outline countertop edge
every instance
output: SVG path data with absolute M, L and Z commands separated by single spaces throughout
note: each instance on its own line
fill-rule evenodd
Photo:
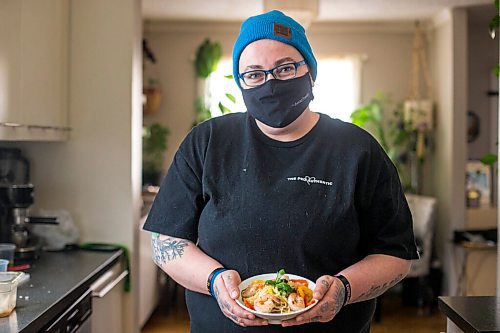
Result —
M 103 263 L 72 289 L 67 292 L 59 301 L 52 306 L 48 308 L 37 317 L 19 332 L 24 333 L 38 332 L 45 327 L 46 327 L 48 322 L 49 322 L 71 305 L 85 290 L 107 270 L 117 263 L 124 254 L 123 250 L 119 249 L 112 256 Z M 78 250 L 81 251 L 88 251 L 86 250 Z
M 452 321 L 461 329 L 465 332 L 478 332 L 472 325 L 446 303 L 446 300 L 450 298 L 445 296 L 441 296 L 439 297 L 438 298 L 438 306 L 441 311 Z

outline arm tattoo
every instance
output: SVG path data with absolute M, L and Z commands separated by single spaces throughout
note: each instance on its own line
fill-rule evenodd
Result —
M 311 323 L 318 322 L 322 319 L 321 318 L 320 316 L 315 316 L 314 318 L 313 316 L 310 320 Z
M 343 286 L 339 288 L 336 288 L 334 295 L 335 302 L 333 305 L 331 310 L 334 312 L 334 315 L 338 313 L 343 306 L 344 302 L 345 296 L 346 291 Z
M 374 298 L 379 296 L 397 283 L 404 277 L 402 274 L 400 274 L 392 280 L 381 285 L 372 285 L 370 289 L 360 295 L 354 300 L 355 302 L 362 301 Z
M 153 259 L 156 264 L 160 266 L 160 267 L 168 262 L 182 257 L 185 249 L 189 244 L 188 240 L 179 239 L 167 236 L 165 239 L 160 239 L 160 235 L 153 233 L 151 241 L 153 255 Z
M 217 286 L 214 286 L 214 296 L 221 309 L 223 308 L 223 307 L 219 298 L 219 291 Z

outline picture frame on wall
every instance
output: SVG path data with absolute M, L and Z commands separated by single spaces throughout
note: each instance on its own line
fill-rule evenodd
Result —
M 466 167 L 466 182 L 467 204 L 468 207 L 486 207 L 491 205 L 492 199 L 492 179 L 491 166 L 483 164 L 480 160 L 468 160 Z

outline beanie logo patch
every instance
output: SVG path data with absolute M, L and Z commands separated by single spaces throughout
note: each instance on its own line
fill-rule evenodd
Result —
M 274 23 L 274 25 L 273 34 L 276 36 L 288 39 L 291 39 L 291 28 L 284 25 L 278 23 Z

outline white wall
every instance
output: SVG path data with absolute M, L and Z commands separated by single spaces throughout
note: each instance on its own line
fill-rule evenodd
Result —
M 492 85 L 493 69 L 498 60 L 499 52 L 496 44 L 491 38 L 487 30 L 488 24 L 495 12 L 495 8 L 492 3 L 491 5 L 474 7 L 468 9 L 468 51 L 469 55 L 468 64 L 468 69 L 469 81 L 475 83 L 468 86 L 468 109 L 478 114 L 480 121 L 480 133 L 477 139 L 473 142 L 468 144 L 468 157 L 471 159 L 478 159 L 488 153 L 494 153 L 496 149 L 497 135 L 497 130 L 496 123 L 493 122 L 494 128 L 490 126 L 494 117 L 491 112 L 491 107 L 490 103 L 493 98 L 488 96 L 487 92 L 493 89 Z
M 432 38 L 431 45 L 431 61 L 437 111 L 436 112 L 435 151 L 432 162 L 432 193 L 438 198 L 435 242 L 437 254 L 443 265 L 445 278 L 444 293 L 454 294 L 456 288 L 457 278 L 460 273 L 456 263 L 462 261 L 457 257 L 451 242 L 453 229 L 463 228 L 465 224 L 465 174 L 464 170 L 466 161 L 466 130 L 467 82 L 467 17 L 464 9 L 454 9 L 453 11 L 444 10 L 434 19 L 434 27 L 430 34 Z
M 70 79 L 70 92 L 69 115 L 72 131 L 68 143 L 21 143 L 13 145 L 21 148 L 32 162 L 32 181 L 35 185 L 35 197 L 36 207 L 50 208 L 63 208 L 70 211 L 80 230 L 83 241 L 120 243 L 126 245 L 130 250 L 133 268 L 132 284 L 137 274 L 139 266 L 135 263 L 138 225 L 141 202 L 141 142 L 142 124 L 141 91 L 142 83 L 141 60 L 141 24 L 139 0 L 84 0 L 71 2 Z M 115 306 L 123 306 L 123 324 L 126 332 L 138 332 L 136 301 L 138 288 L 132 287 L 132 293 L 126 295 L 124 303 Z
M 187 22 L 145 22 L 144 27 L 145 36 L 158 61 L 156 65 L 146 64 L 145 74 L 159 79 L 162 85 L 163 101 L 158 114 L 144 117 L 145 124 L 160 122 L 170 128 L 169 146 L 164 166 L 168 167 L 177 148 L 191 127 L 194 117 L 194 104 L 196 89 L 196 82 L 193 62 L 197 48 L 206 37 L 221 43 L 225 57 L 230 58 L 233 45 L 239 31 L 239 23 Z M 314 23 L 307 33 L 311 44 L 317 58 L 349 54 L 362 54 L 367 56 L 367 60 L 363 63 L 361 97 L 362 102 L 366 102 L 379 91 L 389 93 L 397 102 L 406 96 L 409 79 L 413 33 L 413 22 L 397 22 L 395 23 Z M 322 74 L 320 67 L 318 76 Z

